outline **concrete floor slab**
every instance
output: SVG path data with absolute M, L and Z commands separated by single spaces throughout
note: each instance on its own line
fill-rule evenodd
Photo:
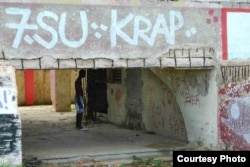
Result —
M 49 162 L 50 161 L 64 161 L 84 159 L 85 158 L 98 160 L 113 159 L 128 158 L 134 155 L 139 156 L 167 156 L 171 155 L 173 150 L 185 149 L 189 147 L 186 143 L 163 136 L 148 133 L 144 131 L 132 130 L 126 128 L 101 121 L 88 123 L 88 131 L 80 131 L 75 129 L 75 111 L 61 113 L 55 112 L 52 106 L 32 106 L 30 107 L 19 107 L 22 125 L 22 151 L 24 156 L 31 156 L 36 157 L 40 160 Z

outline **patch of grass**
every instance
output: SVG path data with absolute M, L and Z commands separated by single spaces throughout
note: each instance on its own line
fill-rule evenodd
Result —
M 21 165 L 11 165 L 7 164 L 3 164 L 1 165 L 0 166 L 1 167 L 24 167 Z
M 138 167 L 142 166 L 153 167 L 163 167 L 164 163 L 162 160 L 157 160 L 152 157 L 146 158 L 142 158 L 135 156 L 133 156 L 133 160 L 131 164 L 126 164 L 128 165 L 123 164 L 119 166 L 122 167 Z
M 125 166 L 127 165 L 123 164 L 118 167 L 127 167 Z
M 4 164 L 0 164 L 0 167 L 25 167 L 22 165 L 14 165 L 3 163 Z

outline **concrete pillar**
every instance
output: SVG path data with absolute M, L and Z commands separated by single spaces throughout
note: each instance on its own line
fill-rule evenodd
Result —
M 71 81 L 72 83 L 71 76 L 71 70 L 51 70 L 50 74 L 51 82 L 51 93 L 52 103 L 54 107 L 56 112 L 67 112 L 71 111 Z
M 15 69 L 6 62 L 0 62 L 0 166 L 5 165 L 22 165 L 22 160 L 21 137 L 21 126 L 20 115 L 18 111 L 17 100 L 17 90 L 15 74 Z

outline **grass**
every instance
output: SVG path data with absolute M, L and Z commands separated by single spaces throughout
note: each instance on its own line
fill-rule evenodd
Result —
M 4 164 L 0 164 L 0 167 L 24 167 L 21 165 L 16 165 Z
M 147 158 L 142 158 L 135 156 L 133 156 L 133 160 L 131 164 L 123 164 L 119 166 L 122 167 L 140 167 L 144 166 L 151 167 L 164 167 L 163 164 L 164 166 L 164 162 L 161 160 L 157 160 L 151 157 Z
M 0 167 L 25 167 L 22 165 L 15 165 L 4 162 L 0 162 Z

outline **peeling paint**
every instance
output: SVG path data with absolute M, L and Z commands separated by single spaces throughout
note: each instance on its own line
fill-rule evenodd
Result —
M 249 114 L 250 108 L 250 96 L 249 92 L 250 88 L 250 80 L 246 80 L 239 83 L 230 83 L 220 87 L 218 91 L 218 95 L 220 100 L 219 103 L 219 113 L 220 141 L 226 145 L 231 145 L 233 150 L 249 150 L 250 148 L 250 112 Z

